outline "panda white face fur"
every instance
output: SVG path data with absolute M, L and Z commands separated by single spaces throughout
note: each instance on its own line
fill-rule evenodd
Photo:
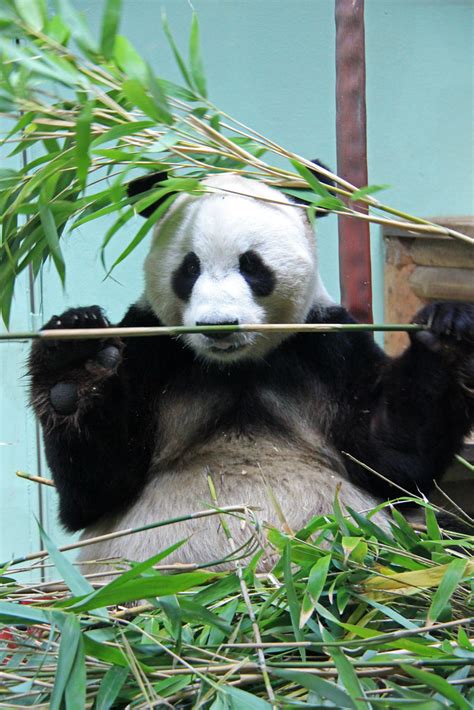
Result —
M 198 198 L 185 195 L 180 197 L 165 218 L 157 225 L 151 249 L 146 262 L 146 300 L 163 324 L 185 326 L 250 323 L 254 324 L 303 322 L 314 303 L 329 304 L 330 299 L 319 277 L 314 234 L 303 210 L 292 203 L 281 193 L 255 181 L 229 174 L 210 177 L 204 184 L 214 191 Z M 183 338 L 198 356 L 209 360 L 225 363 L 239 360 L 262 358 L 283 339 L 284 334 L 235 333 L 220 338 L 199 334 L 189 334 Z

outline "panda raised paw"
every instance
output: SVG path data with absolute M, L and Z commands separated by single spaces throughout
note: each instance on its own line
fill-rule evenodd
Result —
M 59 370 L 80 365 L 88 360 L 94 360 L 99 366 L 109 369 L 113 369 L 120 363 L 122 344 L 118 339 L 88 339 L 80 340 L 76 339 L 66 340 L 45 339 L 40 341 L 33 355 L 32 360 L 41 359 L 42 366 L 51 370 Z M 110 327 L 110 323 L 99 306 L 92 306 L 88 307 L 74 308 L 69 309 L 59 316 L 54 316 L 43 326 L 42 330 L 83 329 L 104 328 Z
M 74 339 L 68 340 L 40 339 L 34 343 L 29 363 L 32 380 L 32 389 L 33 401 L 40 404 L 39 410 L 44 412 L 46 401 L 57 414 L 68 416 L 76 412 L 82 399 L 86 396 L 95 397 L 100 388 L 101 381 L 108 378 L 116 371 L 122 360 L 123 343 L 118 339 L 101 339 Z M 64 329 L 105 328 L 111 327 L 100 306 L 71 308 L 59 316 L 55 315 L 41 329 L 51 331 Z
M 431 303 L 422 308 L 413 319 L 413 323 L 428 326 L 428 329 L 414 333 L 413 338 L 431 351 L 445 355 L 452 360 L 456 360 L 468 358 L 474 356 L 474 304 L 452 301 Z

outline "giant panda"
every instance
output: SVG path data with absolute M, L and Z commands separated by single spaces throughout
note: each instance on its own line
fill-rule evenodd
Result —
M 403 355 L 391 360 L 366 332 L 300 333 L 195 333 L 174 337 L 35 342 L 30 357 L 31 399 L 42 425 L 46 455 L 59 496 L 60 521 L 68 531 L 83 530 L 84 539 L 186 515 L 211 505 L 208 476 L 213 480 L 219 506 L 247 504 L 260 521 L 281 525 L 281 511 L 290 528 L 298 531 L 312 516 L 331 513 L 337 490 L 341 504 L 363 512 L 404 490 L 425 494 L 446 469 L 474 421 L 474 305 L 450 302 L 426 305 L 413 320 L 430 328 L 414 335 Z M 354 323 L 347 311 L 332 301 L 319 275 L 314 232 L 304 210 L 275 188 L 235 174 L 220 174 L 207 177 L 204 195 L 181 194 L 156 226 L 145 266 L 145 294 L 127 312 L 119 326 L 297 323 Z M 217 515 L 165 526 L 85 547 L 80 559 L 145 559 L 183 538 L 188 540 L 168 558 L 170 562 L 206 564 L 224 558 L 230 550 Z M 97 305 L 70 309 L 46 323 L 46 329 L 109 327 L 109 320 Z M 133 198 L 158 183 L 159 177 L 149 176 L 130 184 Z M 237 545 L 250 535 L 251 522 L 239 519 L 232 522 Z M 383 475 L 382 479 L 343 455 L 344 451 Z M 374 519 L 384 526 L 387 514 L 381 510 Z

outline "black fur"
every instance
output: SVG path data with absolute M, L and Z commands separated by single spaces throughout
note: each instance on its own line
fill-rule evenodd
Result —
M 334 192 L 330 188 L 335 186 L 335 182 L 318 170 L 318 167 L 328 170 L 327 166 L 317 159 L 311 161 L 315 168 L 310 170 L 313 174 L 323 186 L 327 188 L 330 195 L 334 195 Z M 288 196 L 294 203 L 308 206 L 308 202 L 295 195 Z M 319 208 L 315 214 L 316 218 L 321 218 L 328 215 L 329 211 Z
M 200 274 L 200 260 L 194 252 L 189 252 L 184 258 L 178 269 L 173 273 L 172 280 L 172 286 L 175 293 L 181 300 L 185 301 L 189 300 L 194 286 Z
M 169 176 L 165 171 L 157 172 L 155 171 L 134 179 L 127 183 L 126 190 L 131 202 L 134 203 L 148 192 L 159 187 Z M 327 186 L 329 194 L 334 194 L 329 188 L 334 187 L 334 182 L 329 178 L 318 170 L 318 166 L 328 170 L 327 166 L 317 159 L 311 161 L 315 167 L 311 171 L 321 184 Z M 147 207 L 139 211 L 139 214 L 144 217 L 150 217 L 157 208 L 168 198 L 171 193 L 167 192 Z M 290 199 L 295 203 L 307 205 L 307 202 L 293 195 Z M 320 209 L 316 213 L 316 217 L 320 218 L 326 216 L 330 212 Z
M 265 297 L 271 295 L 275 287 L 276 280 L 274 273 L 270 267 L 264 263 L 259 254 L 250 249 L 240 256 L 239 261 L 239 269 L 244 278 L 251 288 L 254 294 L 259 297 Z
M 408 490 L 428 492 L 432 484 L 444 472 L 474 422 L 474 380 L 465 364 L 474 357 L 474 304 L 438 303 L 426 307 L 415 317 L 418 322 L 431 324 L 430 341 L 415 336 L 405 354 L 394 360 L 387 357 L 366 333 L 299 334 L 287 339 L 261 362 L 244 361 L 227 366 L 203 364 L 179 340 L 165 337 L 96 341 L 36 342 L 31 353 L 32 401 L 43 425 L 46 453 L 60 497 L 60 518 L 71 531 L 85 527 L 109 513 L 128 508 L 144 487 L 154 447 L 163 445 L 159 423 L 166 415 L 166 397 L 184 398 L 192 405 L 194 397 L 202 393 L 220 403 L 213 417 L 203 418 L 201 429 L 194 435 L 199 442 L 210 438 L 218 431 L 240 432 L 281 431 L 278 413 L 265 407 L 256 395 L 258 388 L 270 388 L 296 406 L 316 381 L 333 405 L 331 417 L 320 418 L 315 404 L 312 423 L 340 450 L 347 452 Z M 103 324 L 104 318 L 98 306 L 72 310 L 46 324 L 48 328 Z M 398 495 L 398 490 L 348 460 L 347 469 L 351 479 L 382 498 Z M 54 408 L 51 393 L 63 381 L 77 387 L 77 407 L 73 413 L 61 412 Z M 308 323 L 354 322 L 343 308 L 317 309 L 308 316 Z M 153 313 L 132 305 L 120 326 L 160 325 Z M 112 346 L 116 349 L 115 357 L 105 363 L 99 355 Z
M 126 186 L 127 193 L 132 203 L 137 202 L 133 198 L 139 199 L 145 196 L 144 193 L 148 192 L 158 187 L 168 176 L 166 172 L 152 172 L 130 181 Z M 150 217 L 162 202 L 169 197 L 169 193 L 154 202 L 146 208 L 139 211 L 139 214 L 144 217 Z

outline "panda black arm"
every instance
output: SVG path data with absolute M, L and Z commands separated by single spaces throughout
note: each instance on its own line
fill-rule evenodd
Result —
M 474 304 L 437 303 L 424 307 L 415 318 L 416 322 L 430 324 L 430 331 L 414 336 L 410 345 L 400 357 L 391 360 L 375 345 L 371 337 L 364 333 L 326 335 L 327 346 L 317 349 L 316 353 L 325 381 L 335 381 L 338 391 L 333 394 L 341 404 L 330 434 L 338 449 L 348 452 L 395 483 L 413 492 L 422 491 L 427 493 L 449 464 L 474 422 Z M 346 465 L 351 479 L 371 492 L 383 497 L 397 496 L 399 491 L 348 459 Z M 328 322 L 354 322 L 344 309 L 328 309 L 323 318 Z
M 91 524 L 106 514 L 115 512 L 130 504 L 144 485 L 155 438 L 155 424 L 152 411 L 153 395 L 149 385 L 165 375 L 167 362 L 173 362 L 174 356 L 166 351 L 176 346 L 170 338 L 136 338 L 123 342 L 115 340 L 36 341 L 30 356 L 31 401 L 41 421 L 46 455 L 59 496 L 60 520 L 68 530 L 77 530 Z M 107 327 L 109 323 L 98 306 L 71 309 L 59 317 L 55 317 L 44 327 L 51 328 L 82 327 Z M 157 319 L 148 312 L 132 306 L 120 326 L 159 325 Z

